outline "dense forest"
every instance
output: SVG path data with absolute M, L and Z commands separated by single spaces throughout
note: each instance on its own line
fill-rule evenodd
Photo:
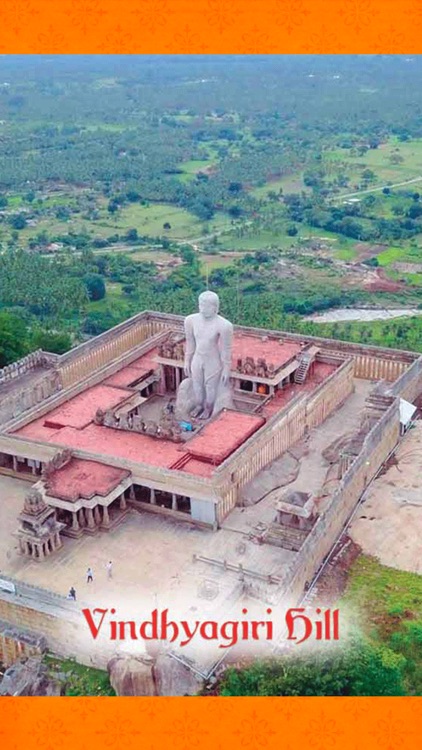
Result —
M 151 308 L 186 314 L 195 308 L 197 292 L 209 287 L 219 292 L 225 314 L 238 323 L 316 333 L 322 331 L 321 324 L 303 319 L 315 312 L 340 307 L 419 307 L 422 281 L 422 96 L 422 59 L 417 56 L 35 56 L 4 55 L 0 64 L 0 366 L 30 349 L 40 338 L 57 352 L 102 331 L 139 310 Z M 421 350 L 421 329 L 418 318 L 371 325 L 333 323 L 324 325 L 324 335 Z

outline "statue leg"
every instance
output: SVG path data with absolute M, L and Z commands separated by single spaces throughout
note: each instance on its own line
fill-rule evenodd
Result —
M 215 362 L 209 369 L 205 368 L 205 406 L 202 414 L 202 418 L 207 419 L 212 415 L 213 410 L 216 399 L 221 376 L 221 368 L 215 369 Z
M 196 417 L 200 415 L 204 407 L 204 369 L 203 364 L 199 359 L 199 361 L 194 357 L 192 362 L 191 369 L 192 384 L 196 405 L 193 411 L 191 412 L 191 416 Z

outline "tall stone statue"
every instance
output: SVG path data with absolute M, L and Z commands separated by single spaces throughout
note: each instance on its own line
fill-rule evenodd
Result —
M 219 308 L 219 299 L 217 294 L 207 290 L 198 296 L 199 312 L 185 317 L 185 373 L 187 380 L 182 381 L 178 394 L 176 409 L 180 412 L 189 410 L 191 416 L 207 419 L 216 411 L 216 407 L 231 406 L 230 377 L 232 351 L 233 327 L 230 322 L 218 314 Z

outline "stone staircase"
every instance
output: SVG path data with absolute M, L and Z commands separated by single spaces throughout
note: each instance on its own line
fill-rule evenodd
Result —
M 314 362 L 316 356 L 319 351 L 319 347 L 313 346 L 308 350 L 303 352 L 300 356 L 300 362 L 298 367 L 294 374 L 294 382 L 297 384 L 303 384 L 305 381 L 312 363 Z

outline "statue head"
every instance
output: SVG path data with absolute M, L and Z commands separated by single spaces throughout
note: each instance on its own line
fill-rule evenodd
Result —
M 198 302 L 199 310 L 203 317 L 207 319 L 214 317 L 218 313 L 219 307 L 219 299 L 218 295 L 214 292 L 210 291 L 205 291 L 199 295 Z

